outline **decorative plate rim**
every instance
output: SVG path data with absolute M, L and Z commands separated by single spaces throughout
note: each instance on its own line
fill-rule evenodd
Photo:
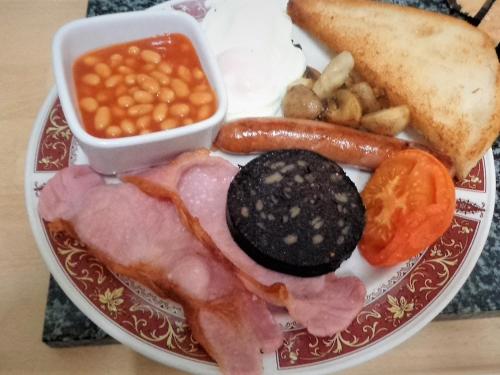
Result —
M 109 316 L 99 310 L 91 300 L 80 289 L 66 272 L 54 252 L 36 209 L 32 203 L 34 178 L 37 173 L 45 173 L 49 176 L 55 173 L 38 171 L 33 169 L 42 137 L 45 122 L 57 99 L 56 89 L 52 88 L 37 116 L 31 134 L 25 161 L 25 199 L 31 228 L 38 248 L 49 270 L 65 293 L 86 316 L 111 336 L 145 356 L 159 362 L 188 372 L 213 374 L 220 373 L 216 365 L 190 357 L 183 356 L 160 348 L 128 331 Z M 335 372 L 363 363 L 386 352 L 411 337 L 433 319 L 450 301 L 466 281 L 477 261 L 486 242 L 493 215 L 494 205 L 487 204 L 470 244 L 465 255 L 454 273 L 447 282 L 430 301 L 410 319 L 397 327 L 390 333 L 367 344 L 360 349 L 320 361 L 287 367 L 280 366 L 279 352 L 264 356 L 265 367 L 272 366 L 276 371 L 297 374 L 306 372 L 310 374 L 323 374 Z M 476 192 L 468 194 L 486 194 L 486 202 L 491 202 L 491 192 L 495 192 L 495 178 L 493 156 L 491 148 L 483 158 L 484 172 L 488 177 L 483 192 Z M 192 2 L 194 0 L 172 0 L 168 6 Z M 387 291 L 371 303 L 387 295 Z
M 44 103 L 35 122 L 29 143 L 25 167 L 25 196 L 29 219 L 35 240 L 42 256 L 50 271 L 63 290 L 79 309 L 97 325 L 117 340 L 129 346 L 134 350 L 150 358 L 166 365 L 175 367 L 185 371 L 193 372 L 218 373 L 217 367 L 213 364 L 176 354 L 159 348 L 127 331 L 111 318 L 96 308 L 86 295 L 79 288 L 64 270 L 60 262 L 51 250 L 47 234 L 41 229 L 43 224 L 35 208 L 31 203 L 33 193 L 32 189 L 35 173 L 45 173 L 49 176 L 55 172 L 37 172 L 33 170 L 37 147 L 40 141 L 44 124 L 57 99 L 57 94 L 55 88 L 53 88 Z M 491 226 L 493 211 L 492 205 L 486 205 L 482 220 L 478 220 L 478 227 L 471 242 L 478 241 L 472 249 L 472 245 L 467 249 L 467 253 L 455 272 L 451 277 L 445 287 L 440 289 L 438 293 L 414 318 L 398 327 L 391 333 L 368 344 L 358 351 L 347 353 L 334 358 L 308 364 L 296 365 L 292 367 L 280 367 L 276 351 L 276 370 L 285 371 L 289 373 L 303 373 L 306 368 L 308 374 L 322 374 L 341 370 L 367 361 L 391 349 L 412 336 L 432 320 L 446 305 L 451 300 L 461 287 L 477 262 L 487 238 L 487 231 L 483 228 Z M 495 190 L 495 174 L 490 174 L 487 179 L 486 191 L 490 192 Z M 485 169 L 494 168 L 491 149 L 485 156 Z M 481 252 L 475 249 L 480 246 Z M 267 356 L 268 361 L 272 354 Z
M 117 341 L 126 345 L 141 354 L 162 364 L 174 367 L 187 372 L 195 373 L 200 371 L 200 364 L 193 358 L 186 358 L 171 352 L 164 351 L 137 337 L 130 334 L 109 317 L 96 308 L 74 283 L 72 279 L 64 272 L 58 260 L 49 249 L 49 244 L 45 232 L 40 229 L 43 225 L 35 207 L 30 202 L 32 195 L 33 170 L 34 160 L 36 156 L 35 150 L 41 137 L 41 133 L 39 128 L 43 128 L 43 124 L 57 98 L 57 92 L 54 86 L 45 100 L 39 112 L 32 129 L 25 161 L 25 202 L 31 227 L 39 252 L 53 277 L 67 296 L 91 321 Z M 203 371 L 208 374 L 220 374 L 216 365 L 203 362 Z

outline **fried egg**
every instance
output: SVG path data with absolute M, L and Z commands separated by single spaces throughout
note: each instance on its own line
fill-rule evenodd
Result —
M 301 49 L 292 44 L 292 23 L 286 12 L 286 2 L 279 0 L 211 0 L 206 3 L 210 8 L 202 23 L 211 48 L 215 54 L 225 82 L 228 98 L 228 111 L 226 119 L 230 120 L 250 116 L 273 116 L 280 113 L 280 106 L 288 84 L 301 76 L 306 68 L 305 57 Z

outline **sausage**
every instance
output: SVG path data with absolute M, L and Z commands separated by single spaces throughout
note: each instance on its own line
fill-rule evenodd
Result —
M 373 170 L 384 160 L 396 152 L 410 147 L 410 143 L 396 138 L 388 137 L 365 132 L 342 126 L 311 120 L 283 118 L 248 118 L 231 122 L 222 127 L 217 137 L 214 145 L 221 150 L 232 153 L 246 154 L 283 149 L 304 149 L 316 152 L 334 161 L 351 165 L 367 170 Z
M 441 154 L 429 150 L 426 146 L 392 137 L 374 134 L 346 127 L 319 121 L 302 119 L 261 117 L 263 118 L 249 118 L 237 120 L 228 123 L 221 128 L 214 144 L 216 148 L 230 153 L 245 154 L 284 149 L 304 149 L 316 152 L 334 161 L 354 166 L 364 170 L 373 170 L 394 153 L 409 148 L 418 148 L 430 152 L 442 162 L 450 170 L 450 174 L 454 176 L 454 169 L 449 158 Z

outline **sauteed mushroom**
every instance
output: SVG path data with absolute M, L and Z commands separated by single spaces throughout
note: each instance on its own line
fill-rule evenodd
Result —
M 290 87 L 283 100 L 283 113 L 285 117 L 301 118 L 306 119 L 314 119 L 318 117 L 323 110 L 323 103 L 311 89 L 301 84 Z
M 340 89 L 335 92 L 331 99 L 328 100 L 326 109 L 323 115 L 324 119 L 329 122 L 359 128 L 359 121 L 362 115 L 362 107 L 358 97 L 350 91 L 346 89 Z
M 326 99 L 338 88 L 342 86 L 346 81 L 350 73 L 354 66 L 354 60 L 352 56 L 349 52 L 344 51 L 333 58 L 313 86 L 314 93 L 321 99 Z
M 303 85 L 307 87 L 308 88 L 312 89 L 312 88 L 314 84 L 314 80 L 313 80 L 309 78 L 302 77 L 300 78 L 299 78 L 288 85 L 288 90 L 294 86 L 301 85 Z
M 366 82 L 360 82 L 352 85 L 349 89 L 357 96 L 360 101 L 362 108 L 364 114 L 380 110 L 381 108 L 380 104 L 377 99 L 371 86 Z
M 307 66 L 305 71 L 303 75 L 304 78 L 306 78 L 310 79 L 314 81 L 318 80 L 321 75 L 321 72 L 314 68 L 310 66 Z
M 394 136 L 400 132 L 409 124 L 410 118 L 409 106 L 403 105 L 402 106 L 392 107 L 364 115 L 361 119 L 361 126 L 366 129 L 372 132 L 390 136 Z

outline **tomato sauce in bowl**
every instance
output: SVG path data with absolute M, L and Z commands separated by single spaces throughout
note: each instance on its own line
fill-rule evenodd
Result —
M 81 118 L 86 131 L 93 136 L 101 138 L 113 138 L 133 136 L 189 125 L 206 119 L 213 115 L 217 108 L 217 98 L 201 66 L 199 58 L 190 40 L 182 34 L 172 33 L 110 46 L 87 53 L 76 60 L 73 66 L 73 76 Z

